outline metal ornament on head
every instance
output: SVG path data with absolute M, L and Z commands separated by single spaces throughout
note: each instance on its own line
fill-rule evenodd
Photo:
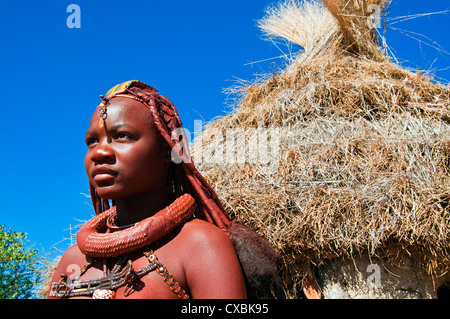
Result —
M 109 103 L 105 98 L 105 96 L 101 95 L 100 97 L 103 101 L 98 107 L 99 117 L 100 115 L 99 122 L 99 128 L 102 129 L 103 129 L 105 121 L 107 117 L 107 108 L 106 108 Z
M 100 97 L 102 101 L 98 107 L 98 111 L 100 116 L 99 121 L 99 129 L 103 129 L 107 116 L 107 107 L 109 104 L 109 100 L 119 94 L 125 93 L 129 87 L 134 83 L 132 82 L 139 82 L 135 80 L 133 80 L 122 83 L 116 85 L 107 92 L 106 95 L 100 95 Z

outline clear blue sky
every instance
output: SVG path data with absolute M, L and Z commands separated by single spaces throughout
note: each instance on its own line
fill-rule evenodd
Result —
M 0 223 L 27 234 L 31 243 L 36 243 L 36 247 L 50 253 L 50 247 L 69 235 L 65 229 L 81 220 L 88 220 L 92 214 L 90 202 L 82 193 L 89 194 L 83 162 L 85 152 L 84 135 L 91 115 L 99 101 L 99 95 L 105 93 L 112 85 L 131 79 L 138 79 L 155 87 L 175 103 L 186 128 L 193 132 L 194 120 L 201 119 L 207 121 L 227 111 L 226 102 L 227 96 L 222 93 L 223 88 L 230 86 L 236 78 L 252 80 L 257 73 L 269 72 L 275 69 L 274 64 L 283 64 L 281 59 L 252 65 L 248 63 L 279 56 L 280 52 L 269 42 L 262 40 L 262 34 L 255 22 L 263 17 L 266 6 L 277 1 L 259 0 L 174 0 L 170 1 L 138 0 L 123 1 L 77 0 L 10 1 L 1 0 L 0 23 L 0 83 L 2 127 L 3 136 L 0 161 L 2 172 L 0 191 L 1 196 Z M 399 30 L 387 29 L 387 42 L 401 63 L 408 67 L 430 70 L 446 84 L 450 79 L 450 55 L 412 39 Z M 437 42 L 445 51 L 450 51 L 450 13 L 410 20 L 392 25 L 398 28 L 410 31 L 410 35 L 422 34 L 428 43 Z M 449 0 L 407 1 L 394 0 L 390 18 L 450 9 Z M 81 7 L 81 29 L 68 29 L 66 7 L 73 2 Z M 61 250 L 67 248 L 66 242 L 58 245 Z

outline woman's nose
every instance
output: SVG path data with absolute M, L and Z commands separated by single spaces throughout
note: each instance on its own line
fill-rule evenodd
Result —
M 109 142 L 108 142 L 106 138 L 99 141 L 99 142 L 94 151 L 92 154 L 92 160 L 97 161 L 95 162 L 100 162 L 114 159 L 114 153 Z

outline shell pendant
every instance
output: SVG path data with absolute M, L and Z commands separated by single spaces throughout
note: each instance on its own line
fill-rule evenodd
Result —
M 92 298 L 93 299 L 116 299 L 116 294 L 114 291 L 106 289 L 98 289 L 96 290 L 95 290 L 93 295 Z

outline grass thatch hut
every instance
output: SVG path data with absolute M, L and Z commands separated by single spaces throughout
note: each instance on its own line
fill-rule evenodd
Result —
M 374 8 L 385 9 L 390 3 L 386 0 L 323 0 L 323 4 L 312 1 L 288 1 L 268 9 L 266 17 L 260 21 L 260 27 L 270 37 L 283 38 L 302 47 L 302 52 L 277 74 L 232 87 L 228 92 L 240 94 L 239 100 L 232 112 L 209 123 L 192 146 L 192 155 L 198 168 L 217 192 L 231 216 L 244 222 L 266 238 L 283 254 L 285 294 L 281 297 L 294 298 L 320 296 L 327 298 L 434 298 L 438 289 L 449 279 L 450 254 L 449 245 L 450 207 L 450 116 L 449 87 L 434 82 L 423 73 L 409 71 L 392 62 L 379 46 L 373 16 Z

